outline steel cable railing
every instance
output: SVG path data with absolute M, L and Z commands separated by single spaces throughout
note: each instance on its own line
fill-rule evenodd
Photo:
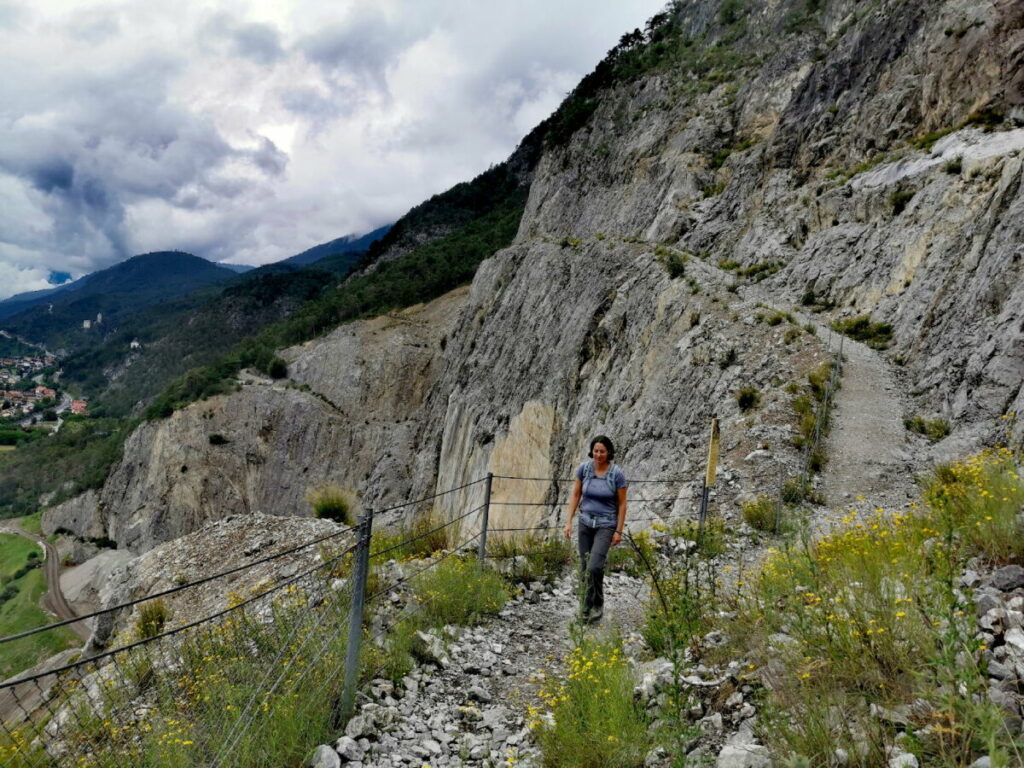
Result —
M 368 605 L 414 581 L 479 540 L 479 552 L 486 560 L 551 553 L 550 548 L 500 555 L 486 552 L 487 510 L 491 507 L 556 507 L 560 504 L 491 501 L 491 480 L 563 482 L 556 478 L 521 478 L 514 476 L 490 476 L 383 510 L 389 512 L 420 504 L 487 482 L 484 503 L 430 529 L 371 552 L 372 511 L 359 524 L 203 578 L 74 619 L 90 618 L 150 602 L 281 558 L 356 531 L 357 542 L 300 573 L 214 613 L 89 657 L 0 684 L 0 694 L 7 694 L 22 720 L 12 728 L 28 726 L 38 750 L 17 755 L 24 766 L 58 763 L 68 745 L 67 727 L 86 733 L 95 721 L 113 721 L 119 735 L 102 743 L 86 742 L 86 752 L 137 745 L 138 736 L 130 731 L 143 725 L 135 711 L 139 696 L 171 701 L 188 693 L 175 675 L 188 664 L 186 657 L 207 646 L 223 651 L 227 637 L 241 642 L 238 659 L 254 654 L 264 665 L 257 674 L 255 686 L 233 716 L 202 725 L 201 731 L 220 745 L 211 764 L 216 767 L 246 735 L 260 715 L 264 702 L 282 686 L 307 677 L 312 667 L 303 657 L 307 648 L 315 648 L 312 665 L 321 663 L 336 633 L 322 627 L 337 612 L 337 587 L 326 585 L 346 556 L 376 560 L 482 512 L 481 529 L 424 566 L 367 595 L 365 566 L 361 578 L 357 564 L 349 599 Z M 376 642 L 425 609 L 433 599 L 428 596 L 385 624 L 371 636 Z M 491 528 L 494 533 L 540 531 L 557 532 L 557 526 L 510 526 Z M 634 503 L 676 503 L 690 499 L 677 496 L 638 500 Z M 11 733 L 10 718 L 0 718 L 9 742 L 18 743 L 17 733 Z M 44 712 L 49 731 L 38 731 L 35 713 Z M 3 640 L 16 639 L 70 623 L 65 621 Z M 112 753 L 110 761 L 119 767 L 122 756 L 130 761 L 131 748 L 122 755 Z M 631 522 L 667 520 L 670 516 L 634 518 Z M 630 481 L 673 483 L 675 478 Z M 105 686 L 123 691 L 117 697 L 106 693 Z M 349 625 L 353 623 L 353 609 L 348 607 Z

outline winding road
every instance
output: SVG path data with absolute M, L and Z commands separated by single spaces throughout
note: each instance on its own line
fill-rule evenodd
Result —
M 55 546 L 44 538 L 28 533 L 21 528 L 19 519 L 0 521 L 0 532 L 12 533 L 20 535 L 35 541 L 44 548 L 45 556 L 43 567 L 48 589 L 41 602 L 41 607 L 46 611 L 55 615 L 58 620 L 74 619 L 77 615 L 68 603 L 61 589 L 60 582 L 60 556 Z M 38 687 L 28 684 L 0 691 L 0 723 L 23 717 L 26 712 L 31 712 L 40 705 L 41 695 Z M 90 630 L 81 620 L 67 625 L 84 643 L 90 637 Z M 57 657 L 57 664 L 67 661 L 64 657 L 69 651 Z M 25 674 L 34 670 L 27 670 L 18 674 Z M 34 671 L 41 671 L 41 667 L 37 667 Z
M 61 589 L 60 580 L 61 565 L 60 556 L 55 546 L 44 538 L 25 531 L 20 527 L 20 518 L 0 523 L 0 532 L 14 533 L 34 541 L 43 547 L 45 554 L 43 567 L 48 589 L 41 601 L 41 608 L 55 616 L 59 620 L 75 619 L 77 615 L 67 601 Z M 67 626 L 84 642 L 90 637 L 90 629 L 82 622 L 75 622 Z

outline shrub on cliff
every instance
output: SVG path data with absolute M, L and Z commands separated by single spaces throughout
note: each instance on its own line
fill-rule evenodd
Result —
M 306 498 L 313 510 L 314 514 L 317 518 L 328 519 L 349 526 L 354 524 L 353 510 L 355 503 L 353 496 L 350 492 L 336 485 L 327 485 L 310 491 Z

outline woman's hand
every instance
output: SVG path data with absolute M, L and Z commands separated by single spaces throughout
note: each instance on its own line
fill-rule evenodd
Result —
M 622 539 L 622 535 L 619 531 L 615 531 L 612 538 L 611 543 L 612 547 L 616 546 L 620 544 Z
M 571 539 L 572 529 L 572 524 L 571 519 L 564 527 L 563 532 L 564 536 L 567 540 Z

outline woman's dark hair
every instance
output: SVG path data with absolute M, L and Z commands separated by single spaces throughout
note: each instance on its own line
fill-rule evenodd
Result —
M 605 446 L 608 452 L 609 461 L 613 460 L 615 456 L 615 450 L 612 441 L 607 437 L 603 435 L 599 435 L 592 439 L 590 443 L 590 447 L 588 455 L 589 458 L 593 458 L 593 450 L 595 445 L 599 443 Z

